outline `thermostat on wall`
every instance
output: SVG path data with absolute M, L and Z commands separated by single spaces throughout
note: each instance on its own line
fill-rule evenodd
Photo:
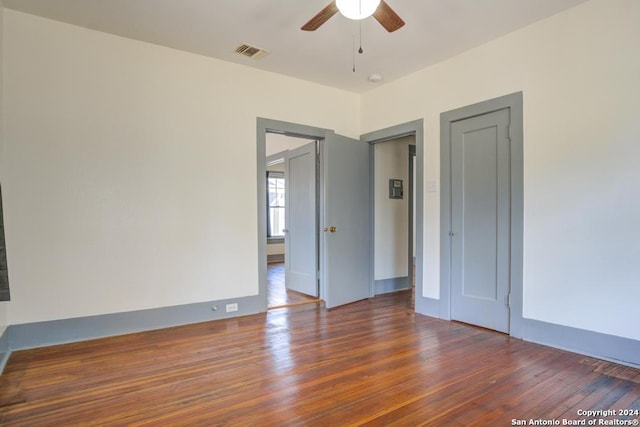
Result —
M 392 199 L 402 199 L 403 197 L 403 181 L 398 179 L 389 179 L 389 198 Z

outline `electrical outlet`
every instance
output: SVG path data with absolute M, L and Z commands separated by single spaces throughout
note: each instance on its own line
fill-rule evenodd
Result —
M 226 304 L 226 312 L 234 312 L 238 311 L 238 305 L 237 303 L 233 303 L 231 304 Z

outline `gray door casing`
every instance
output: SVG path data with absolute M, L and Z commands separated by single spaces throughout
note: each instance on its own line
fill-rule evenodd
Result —
M 510 309 L 508 313 L 508 333 L 515 337 L 522 337 L 523 253 L 523 158 L 522 93 L 519 92 L 446 112 L 441 114 L 441 222 L 440 239 L 441 243 L 440 292 L 440 317 L 446 319 L 459 317 L 459 313 L 452 313 L 452 300 L 458 306 L 453 293 L 459 291 L 460 277 L 462 272 L 460 268 L 461 255 L 465 249 L 462 245 L 461 237 L 454 228 L 459 227 L 463 218 L 457 217 L 460 212 L 459 184 L 455 181 L 461 177 L 456 152 L 460 147 L 451 146 L 455 134 L 463 131 L 465 121 L 471 119 L 468 124 L 482 129 L 484 125 L 477 123 L 492 113 L 504 110 L 509 117 L 508 143 L 507 176 L 507 182 L 500 182 L 501 186 L 507 185 L 510 190 L 510 196 L 506 205 L 498 208 L 499 214 L 509 216 L 501 221 L 503 228 L 505 223 L 509 225 L 510 229 L 507 237 L 503 240 L 499 249 L 508 252 L 509 265 L 505 271 L 508 276 L 500 280 L 508 282 L 510 294 L 507 301 L 497 301 L 501 297 L 495 296 L 496 304 L 508 302 Z M 474 201 L 479 209 L 486 209 L 490 202 L 481 197 Z M 480 264 L 475 265 L 479 274 L 491 274 Z M 468 242 L 473 246 L 473 241 L 483 238 L 480 234 Z M 502 236 L 505 232 L 504 228 L 499 231 Z M 476 243 L 476 253 L 479 247 Z M 488 300 L 487 295 L 482 295 Z
M 318 297 L 318 284 L 317 279 L 318 267 L 317 263 L 318 257 L 317 226 L 316 159 L 317 142 L 313 141 L 303 146 L 287 152 L 285 159 L 285 219 L 285 280 L 286 288 L 314 297 Z
M 415 290 L 416 282 L 414 265 L 415 263 L 415 249 L 414 249 L 416 237 L 416 217 L 415 213 L 416 201 L 416 185 L 415 180 L 416 158 L 416 147 L 415 143 L 409 146 L 408 162 L 409 164 L 409 189 L 408 193 L 409 201 L 409 215 L 408 222 L 409 226 L 408 233 L 409 237 L 408 242 L 408 270 L 412 288 L 415 296 Z

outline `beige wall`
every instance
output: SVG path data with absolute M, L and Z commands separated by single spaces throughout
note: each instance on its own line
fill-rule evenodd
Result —
M 354 138 L 358 136 L 359 99 L 357 95 L 271 73 L 48 20 L 5 9 L 4 79 L 5 137 L 3 178 L 12 299 L 7 315 L 10 325 L 246 296 L 258 294 L 258 259 L 256 165 L 256 117 L 263 117 L 331 129 Z
M 445 111 L 514 92 L 524 91 L 524 317 L 640 340 L 640 312 L 636 309 L 640 296 L 640 225 L 639 169 L 640 147 L 640 2 L 633 0 L 593 0 L 460 55 L 369 92 L 362 97 L 361 131 L 368 132 L 423 117 L 425 134 L 424 181 L 439 179 L 439 114 Z M 424 296 L 439 299 L 439 192 L 424 194 Z
M 0 324 L 21 323 L 157 307 L 257 294 L 256 116 L 333 129 L 350 137 L 421 118 L 425 119 L 424 181 L 439 180 L 439 113 L 520 90 L 524 92 L 524 134 L 525 154 L 524 317 L 631 338 L 639 339 L 640 215 L 639 181 L 640 133 L 640 2 L 633 0 L 593 0 L 360 96 L 294 79 L 43 19 L 9 10 L 4 11 L 3 93 L 4 117 L 2 171 L 12 302 L 0 305 Z M 439 299 L 439 193 L 424 193 L 424 296 Z

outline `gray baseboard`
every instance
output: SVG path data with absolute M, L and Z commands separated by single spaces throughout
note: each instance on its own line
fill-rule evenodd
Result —
M 8 326 L 0 337 L 0 372 L 1 374 L 12 351 L 80 341 L 156 329 L 260 313 L 266 311 L 265 301 L 257 296 L 240 298 L 128 312 Z M 640 368 L 640 341 L 526 318 L 523 321 L 523 340 L 625 365 Z M 433 317 L 439 317 L 439 300 L 423 297 L 416 294 L 416 311 L 421 314 Z M 238 312 L 225 313 L 225 306 L 230 303 L 238 303 Z M 219 308 L 215 311 L 211 310 L 212 305 Z
M 415 306 L 415 310 L 417 313 L 432 317 L 439 318 L 440 304 L 440 300 L 424 297 L 417 294 L 418 290 L 416 288 Z
M 0 337 L 0 375 L 2 373 L 11 353 L 9 345 L 9 332 L 8 328 L 4 328 L 6 329 Z
M 380 280 L 375 280 L 375 293 L 376 295 L 394 292 L 402 290 L 406 290 L 411 288 L 411 284 L 408 276 L 404 277 L 400 277 Z
M 143 310 L 50 321 L 11 325 L 7 328 L 8 336 L 8 347 L 10 351 L 34 348 L 80 341 L 189 324 L 266 312 L 266 301 L 258 295 L 247 297 Z M 238 303 L 238 311 L 226 313 L 226 304 Z M 217 306 L 217 310 L 212 310 L 213 306 Z
M 636 340 L 547 322 L 526 318 L 522 318 L 522 340 L 576 353 L 633 367 L 640 368 L 640 340 Z M 416 294 L 416 312 L 427 316 L 441 318 L 440 311 L 440 300 L 420 296 Z
M 284 262 L 285 260 L 285 255 L 283 254 L 270 254 L 272 255 L 267 255 L 267 262 L 270 263 Z
M 523 318 L 523 340 L 532 342 L 565 350 L 633 367 L 640 368 L 640 341 L 622 337 L 555 324 L 537 320 Z

